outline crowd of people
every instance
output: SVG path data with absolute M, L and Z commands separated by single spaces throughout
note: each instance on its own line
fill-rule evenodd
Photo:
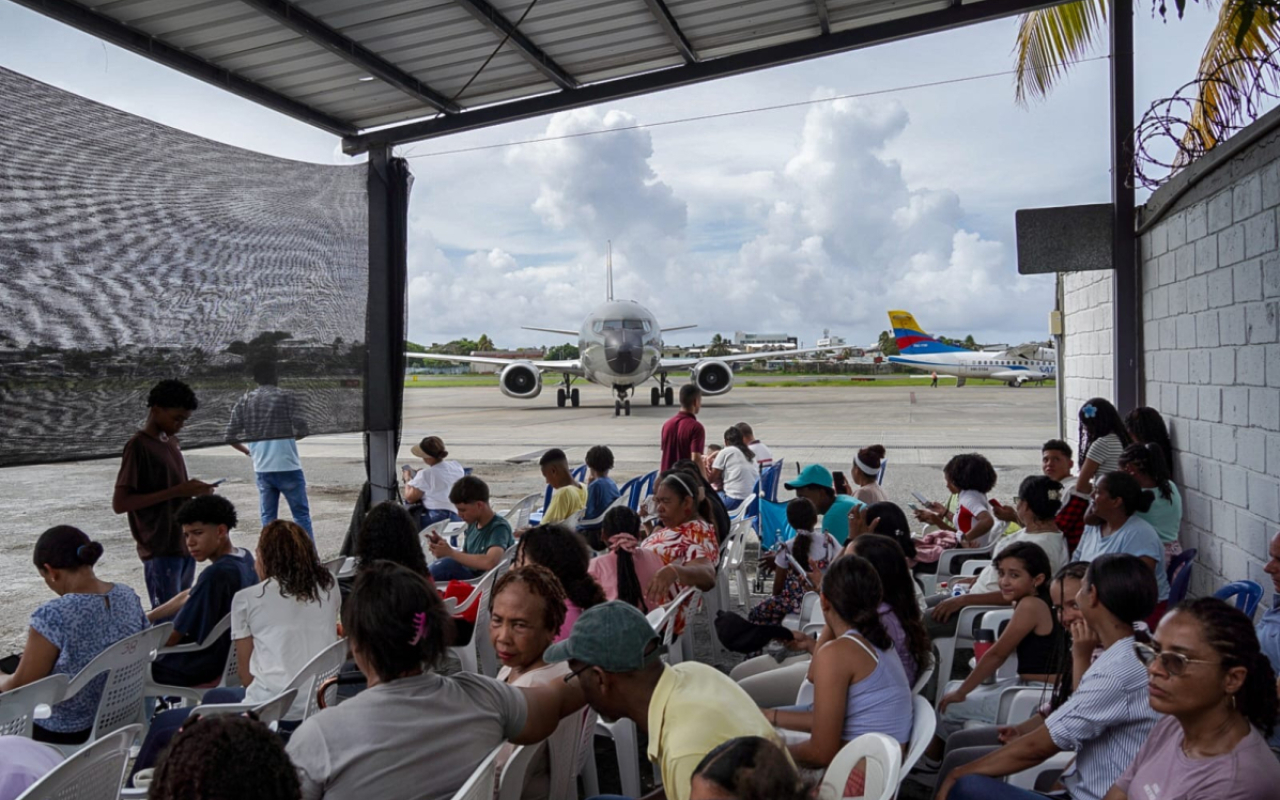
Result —
M 733 516 L 745 510 L 774 455 L 746 422 L 726 429 L 720 446 L 706 444 L 696 386 L 682 387 L 679 412 L 661 430 L 662 468 L 639 509 L 620 501 L 612 451 L 602 444 L 585 452 L 586 478 L 576 479 L 564 450 L 547 450 L 538 463 L 550 495 L 538 525 L 516 529 L 493 508 L 487 483 L 452 460 L 439 436 L 412 447 L 425 466 L 404 471 L 404 500 L 370 508 L 354 540 L 354 571 L 336 576 L 321 562 L 307 520 L 264 520 L 254 553 L 234 543 L 238 512 L 212 485 L 187 479 L 177 435 L 197 405 L 191 389 L 169 380 L 153 390 L 146 427 L 127 446 L 112 506 L 128 518 L 145 571 L 149 611 L 133 589 L 95 576 L 103 546 L 70 525 L 48 529 L 34 546 L 33 565 L 55 596 L 32 614 L 26 646 L 0 691 L 10 691 L 56 673 L 71 677 L 112 644 L 161 623 L 172 625 L 164 645 L 201 644 L 196 650 L 161 655 L 149 665 L 154 684 L 201 690 L 204 703 L 262 704 L 279 695 L 310 659 L 344 640 L 349 654 L 339 701 L 307 717 L 308 698 L 297 698 L 273 730 L 248 715 L 202 715 L 185 706 L 156 710 L 130 774 L 156 798 L 450 798 L 492 751 L 503 765 L 523 746 L 538 747 L 524 772 L 523 800 L 558 797 L 563 742 L 578 744 L 596 719 L 632 721 L 662 779 L 650 798 L 811 798 L 841 748 L 864 733 L 884 734 L 906 751 L 922 728 L 937 731 L 907 777 L 939 800 L 1062 796 L 1077 800 L 1264 799 L 1280 787 L 1277 671 L 1280 667 L 1280 601 L 1256 623 L 1224 601 L 1199 597 L 1170 606 L 1169 562 L 1178 555 L 1181 506 L 1168 433 L 1156 410 L 1138 408 L 1125 418 L 1102 397 L 1083 404 L 1077 449 L 1055 438 L 1042 446 L 1041 474 L 1024 476 L 1007 506 L 993 497 L 998 472 L 981 453 L 957 454 L 941 470 L 949 501 L 910 503 L 919 531 L 877 480 L 889 453 L 877 443 L 856 450 L 845 476 L 811 463 L 787 484 L 786 521 L 795 534 L 760 556 L 759 569 L 775 576 L 768 597 L 713 620 L 722 645 L 747 656 L 729 672 L 695 660 L 674 660 L 647 617 L 688 589 L 714 591 Z M 28 739 L 0 736 L 0 800 L 14 796 L 58 762 L 40 743 L 75 746 L 88 740 L 104 684 L 101 678 L 52 708 Z M 1007 623 L 957 675 L 938 675 L 934 643 L 952 637 L 964 608 L 1006 609 Z M 989 562 L 975 575 L 923 591 L 921 577 L 936 573 L 943 552 L 965 549 Z M 477 638 L 489 644 L 500 668 L 492 678 L 463 668 L 455 652 Z M 1010 688 L 1037 692 L 1042 706 L 1029 720 L 1002 719 L 1000 702 Z M 1073 756 L 1031 790 L 1004 781 L 1066 752 Z M 456 613 L 446 599 L 465 600 L 487 578 L 485 614 Z M 860 763 L 843 782 L 841 796 L 862 796 L 868 775 Z M 1280 536 L 1275 535 L 1266 569 L 1280 598 Z M 445 519 L 461 524 L 461 544 L 424 528 Z M 915 695 L 933 696 L 940 698 L 926 721 L 916 717 Z M 239 686 L 218 687 L 233 647 Z M 674 635 L 687 635 L 695 602 L 674 617 Z M 256 466 L 280 455 L 249 445 Z M 290 497 L 283 475 L 259 482 Z M 229 616 L 230 632 L 215 641 L 212 632 Z

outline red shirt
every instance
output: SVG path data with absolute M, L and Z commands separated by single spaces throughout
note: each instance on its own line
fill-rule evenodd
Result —
M 668 471 L 676 461 L 692 458 L 695 453 L 701 453 L 705 448 L 705 430 L 702 424 L 698 422 L 695 415 L 682 410 L 664 424 L 661 433 L 661 448 L 662 452 L 661 471 Z

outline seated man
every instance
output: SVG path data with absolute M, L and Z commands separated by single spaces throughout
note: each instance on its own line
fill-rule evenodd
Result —
M 542 516 L 540 524 L 544 525 L 564 521 L 577 512 L 586 508 L 587 492 L 572 476 L 564 450 L 553 448 L 544 453 L 539 462 L 541 472 L 548 485 L 552 487 L 553 493 L 550 501 Z
M 817 464 L 810 464 L 802 470 L 795 480 L 785 484 L 785 488 L 795 492 L 796 497 L 811 500 L 822 519 L 821 529 L 831 535 L 843 546 L 847 541 L 849 532 L 848 520 L 850 511 L 865 504 L 850 495 L 838 494 L 835 489 L 833 476 L 827 468 Z
M 456 482 L 450 491 L 449 497 L 461 519 L 467 523 L 462 551 L 452 547 L 446 539 L 433 534 L 428 546 L 437 560 L 429 566 L 433 579 L 440 581 L 473 579 L 496 567 L 501 561 L 506 550 L 515 543 L 511 527 L 506 519 L 495 513 L 489 503 L 490 492 L 486 482 L 474 476 L 465 476 Z
M 1066 539 L 1069 552 L 1074 553 L 1085 528 L 1085 515 L 1091 500 L 1090 496 L 1075 493 L 1072 489 L 1074 482 L 1070 480 L 1073 463 L 1073 450 L 1064 440 L 1052 439 L 1042 444 L 1042 471 L 1044 475 L 1064 486 L 1061 506 L 1055 517 L 1055 523 Z M 1018 522 L 1015 506 L 993 505 L 993 514 L 998 520 L 1010 523 Z
M 177 510 L 176 519 L 184 534 L 186 549 L 197 562 L 211 562 L 200 574 L 189 595 L 179 595 L 173 604 L 166 604 L 152 613 L 177 611 L 173 632 L 165 646 L 202 642 L 213 628 L 230 613 L 233 596 L 241 589 L 258 583 L 253 555 L 249 551 L 233 546 L 229 531 L 237 525 L 237 512 L 229 500 L 216 494 L 191 499 Z M 222 676 L 231 644 L 229 631 L 214 645 L 197 652 L 164 655 L 156 659 L 151 666 L 153 681 L 172 686 L 198 686 L 217 683 Z
M 648 737 L 647 757 L 662 769 L 663 787 L 649 797 L 689 800 L 694 769 L 707 754 L 721 744 L 739 736 L 761 736 L 781 746 L 782 740 L 747 694 L 729 678 L 709 665 L 687 661 L 670 668 L 659 659 L 665 650 L 642 612 L 623 601 L 612 601 L 587 609 L 574 625 L 570 638 L 550 646 L 543 657 L 547 663 L 569 662 L 571 677 L 579 683 L 589 705 L 605 718 L 630 718 Z
M 598 445 L 589 449 L 584 459 L 588 469 L 587 501 L 582 519 L 588 520 L 600 518 L 620 496 L 619 488 L 609 474 L 614 465 L 614 457 L 608 446 Z M 587 535 L 590 542 L 590 534 L 600 530 L 602 524 L 598 523 L 593 525 L 580 525 L 578 531 Z

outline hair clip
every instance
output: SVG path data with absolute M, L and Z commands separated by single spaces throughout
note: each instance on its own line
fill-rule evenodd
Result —
M 408 644 L 411 646 L 417 645 L 425 636 L 427 628 L 427 615 L 424 611 L 414 615 L 415 634 Z
M 1061 495 L 1058 490 L 1049 490 L 1047 493 L 1047 499 L 1055 501 L 1060 500 Z
M 1082 415 L 1087 419 L 1093 419 L 1097 414 L 1097 408 L 1091 404 L 1087 404 L 1081 408 Z

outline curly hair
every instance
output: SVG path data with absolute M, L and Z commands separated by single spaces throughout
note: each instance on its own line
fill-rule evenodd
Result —
M 191 411 L 197 410 L 199 405 L 197 397 L 189 385 L 176 379 L 167 379 L 159 382 L 149 391 L 147 402 L 148 407 L 169 408 L 179 408 Z
M 1218 598 L 1204 597 L 1185 601 L 1174 607 L 1173 612 L 1188 614 L 1199 623 L 1206 641 L 1221 657 L 1223 670 L 1243 665 L 1247 671 L 1246 678 L 1235 697 L 1236 706 L 1252 725 L 1260 730 L 1265 738 L 1270 738 L 1274 732 L 1279 704 L 1276 689 L 1276 676 L 1268 658 L 1262 651 L 1253 623 L 1244 613 Z
M 1172 445 L 1166 424 L 1158 411 L 1149 407 L 1139 407 L 1132 410 L 1125 418 L 1125 427 L 1135 444 L 1155 444 L 1159 446 L 1164 457 L 1168 473 L 1172 476 L 1174 469 L 1174 461 Z
M 782 749 L 765 738 L 752 736 L 732 739 L 721 744 L 709 752 L 694 769 L 693 777 L 700 778 L 717 786 L 725 793 L 741 800 L 804 800 L 811 796 L 812 785 L 800 776 Z
M 329 591 L 335 585 L 333 576 L 320 561 L 313 542 L 304 529 L 294 522 L 278 519 L 271 522 L 263 529 L 258 542 L 259 563 L 265 578 L 270 578 L 276 581 L 283 596 L 292 597 L 304 602 L 315 603 L 320 601 L 322 591 Z
M 523 584 L 534 595 L 543 600 L 543 625 L 554 635 L 558 635 L 566 619 L 565 592 L 555 574 L 545 567 L 537 564 L 528 564 L 523 566 L 510 569 L 498 578 L 489 597 L 489 609 L 491 617 L 495 599 L 508 585 Z
M 360 567 L 378 560 L 385 560 L 400 564 L 425 577 L 430 574 L 418 535 L 418 525 L 404 507 L 396 503 L 388 501 L 374 506 L 367 514 L 356 537 L 354 552 Z
M 858 555 L 844 555 L 834 561 L 825 574 L 822 583 L 821 592 L 838 616 L 879 649 L 888 650 L 893 647 L 892 641 L 879 616 L 878 609 L 884 595 L 883 586 L 877 571 L 870 561 Z
M 597 445 L 590 448 L 587 452 L 584 459 L 584 463 L 598 474 L 604 474 L 612 470 L 614 463 L 614 456 L 609 447 L 602 445 Z
M 212 525 L 225 525 L 229 530 L 235 528 L 238 522 L 237 512 L 233 504 L 226 498 L 217 494 L 210 494 L 189 499 L 180 506 L 175 515 L 175 520 L 179 526 L 203 524 Z
M 932 643 L 915 594 L 915 582 L 901 547 L 895 538 L 879 534 L 865 534 L 853 540 L 854 553 L 870 562 L 882 580 L 883 601 L 889 605 L 902 627 L 905 635 L 907 648 L 917 665 L 919 672 L 925 670 L 932 661 Z
M 426 578 L 401 565 L 388 561 L 375 561 L 362 567 L 356 578 L 352 592 L 342 609 L 342 622 L 351 644 L 381 681 L 388 682 L 406 673 L 424 668 L 434 668 L 443 658 L 454 634 L 453 624 L 438 593 Z
M 281 738 L 258 720 L 239 715 L 216 715 L 189 720 L 168 747 L 167 754 L 160 762 L 147 795 L 151 800 L 239 800 L 250 797 L 260 800 L 301 800 L 301 787 L 297 772 L 286 753 Z
M 973 490 L 985 495 L 993 489 L 997 481 L 997 475 L 988 458 L 977 453 L 969 453 L 953 456 L 944 467 L 944 476 L 960 490 Z
M 591 556 L 589 548 L 581 535 L 560 524 L 540 525 L 525 532 L 519 542 L 517 553 L 517 563 L 526 564 L 532 563 L 546 567 L 557 577 L 568 599 L 582 610 L 606 602 L 604 592 L 594 578 L 588 572 Z

